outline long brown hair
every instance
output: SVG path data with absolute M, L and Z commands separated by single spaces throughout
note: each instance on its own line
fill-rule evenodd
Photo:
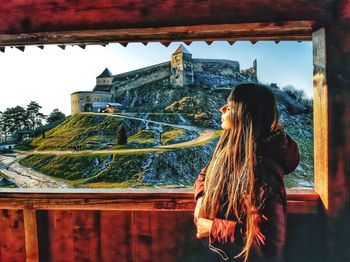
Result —
M 205 192 L 200 212 L 200 217 L 205 217 L 210 219 L 214 219 L 222 207 L 222 199 L 226 200 L 227 209 L 224 214 L 227 219 L 230 214 L 234 215 L 239 223 L 245 223 L 246 227 L 245 234 L 245 244 L 242 250 L 236 257 L 243 256 L 246 262 L 252 245 L 254 240 L 254 224 L 252 210 L 256 202 L 257 196 L 255 185 L 255 178 L 254 169 L 256 165 L 256 154 L 261 140 L 280 127 L 278 123 L 278 113 L 275 99 L 272 92 L 266 87 L 258 84 L 250 83 L 236 85 L 232 90 L 227 100 L 228 104 L 231 108 L 230 120 L 233 127 L 227 130 L 223 130 L 219 141 L 214 152 L 206 173 Z

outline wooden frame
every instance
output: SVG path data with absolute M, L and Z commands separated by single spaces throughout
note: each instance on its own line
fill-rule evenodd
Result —
M 16 46 L 24 50 L 25 45 L 60 44 L 103 44 L 115 42 L 125 45 L 130 42 L 141 42 L 158 41 L 166 45 L 173 41 L 184 40 L 188 42 L 199 40 L 210 42 L 216 39 L 226 39 L 232 44 L 238 40 L 250 40 L 254 43 L 260 40 L 309 40 L 318 41 L 314 47 L 314 61 L 315 119 L 314 123 L 315 135 L 315 191 L 288 191 L 288 212 L 306 214 L 322 211 L 318 206 L 320 197 L 327 213 L 334 215 L 339 213 L 349 201 L 349 149 L 348 145 L 350 133 L 348 107 L 348 88 L 350 81 L 345 69 L 349 66 L 350 41 L 348 23 L 350 15 L 349 1 L 344 0 L 336 1 L 302 0 L 292 1 L 282 0 L 277 4 L 272 0 L 257 1 L 252 7 L 250 2 L 234 0 L 214 1 L 165 1 L 159 0 L 145 1 L 140 0 L 71 1 L 44 1 L 26 2 L 14 0 L 2 4 L 2 13 L 0 13 L 0 51 L 4 51 L 9 46 Z M 95 193 L 78 192 L 68 195 L 57 192 L 27 192 L 12 190 L 0 190 L 0 208 L 14 210 L 11 214 L 16 217 L 15 209 L 22 209 L 24 217 L 26 256 L 27 261 L 38 261 L 38 242 L 29 235 L 36 236 L 35 212 L 43 208 L 52 209 L 76 208 L 113 210 L 117 209 L 164 210 L 192 210 L 193 204 L 190 192 L 138 192 L 134 191 Z M 338 235 L 332 232 L 326 236 L 335 243 Z M 140 202 L 140 197 L 148 200 Z M 137 203 L 137 207 L 132 205 L 133 201 Z M 11 232 L 18 237 L 19 233 Z
M 0 35 L 0 45 L 7 46 L 17 45 L 50 44 L 103 44 L 111 42 L 117 42 L 126 46 L 129 42 L 140 42 L 145 43 L 156 41 L 168 45 L 172 41 L 183 41 L 189 43 L 193 41 L 202 40 L 210 43 L 215 40 L 226 40 L 232 44 L 239 40 L 249 40 L 254 43 L 260 40 L 268 40 L 278 42 L 282 40 L 294 40 L 301 41 L 314 39 L 312 33 L 318 25 L 317 21 L 291 21 L 281 23 L 258 23 L 228 24 L 197 26 L 186 26 L 154 28 L 134 29 L 94 30 L 59 32 L 37 33 L 14 35 Z M 320 187 L 316 187 L 316 192 L 313 190 L 298 189 L 288 190 L 288 203 L 290 203 L 292 212 L 298 213 L 298 206 L 301 201 L 305 200 L 301 205 L 300 213 L 313 213 L 317 210 L 315 202 L 320 191 Z M 314 108 L 314 112 L 320 112 L 322 121 L 327 120 L 327 111 L 316 109 L 325 104 L 322 96 L 317 96 L 322 99 L 315 101 Z M 79 209 L 98 209 L 101 205 L 80 205 L 81 203 L 73 201 L 67 208 L 72 208 L 75 204 L 79 205 Z M 81 194 L 83 191 L 88 199 L 91 194 L 99 194 L 103 199 L 103 193 L 99 190 L 78 190 Z M 51 205 L 47 205 L 46 208 L 52 208 L 56 205 L 64 209 L 65 204 L 58 199 L 57 202 L 53 201 Z M 115 197 L 120 197 L 123 192 L 133 194 L 138 191 L 132 190 L 121 191 L 114 189 Z M 323 138 L 314 141 L 314 147 L 320 149 L 324 146 Z M 34 209 L 42 209 L 39 199 L 36 204 L 32 202 Z M 144 193 L 156 194 L 162 191 L 145 190 Z M 182 191 L 168 190 L 164 193 L 175 194 Z M 21 193 L 26 191 L 20 190 L 9 190 L 8 193 L 13 192 Z M 324 159 L 322 157 L 322 161 L 315 161 L 315 165 L 320 165 Z M 322 175 L 316 176 L 315 174 L 315 179 L 322 179 Z M 118 209 L 118 207 L 112 205 L 111 209 Z M 315 170 L 320 170 L 320 168 L 315 166 Z M 40 190 L 33 190 L 39 194 Z M 315 127 L 319 124 L 316 120 Z M 319 174 L 325 174 L 322 170 Z M 320 184 L 315 181 L 316 186 Z M 44 196 L 49 197 L 49 195 L 42 194 Z M 79 197 L 84 198 L 84 194 Z M 35 201 L 32 197 L 30 201 Z M 14 202 L 18 204 L 13 197 Z M 321 155 L 326 151 L 323 150 Z M 300 202 L 296 202 L 296 198 Z M 24 206 L 20 204 L 18 207 Z
M 328 87 L 326 77 L 326 65 L 325 34 L 324 28 L 321 28 L 313 33 L 313 75 L 314 97 L 314 189 L 319 194 L 325 208 L 328 210 L 329 206 L 328 187 L 328 143 L 329 143 L 328 139 L 329 135 L 328 130 Z
M 10 46 L 41 45 L 50 44 L 75 44 L 79 45 L 94 44 L 119 43 L 125 46 L 131 42 L 141 42 L 145 44 L 149 42 L 160 42 L 166 45 L 173 41 L 183 41 L 187 43 L 194 41 L 203 41 L 210 42 L 218 40 L 225 40 L 232 44 L 239 40 L 248 40 L 254 42 L 262 40 L 278 41 L 285 40 L 292 40 L 303 41 L 312 39 L 311 35 L 316 22 L 314 21 L 290 21 L 282 23 L 250 23 L 230 24 L 208 25 L 200 25 L 169 27 L 143 28 L 96 30 L 86 30 L 63 32 L 41 32 L 35 33 L 14 35 L 8 34 L 0 35 L 0 46 Z

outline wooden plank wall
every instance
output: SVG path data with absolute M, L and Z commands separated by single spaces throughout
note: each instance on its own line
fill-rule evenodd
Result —
M 0 211 L 0 261 L 26 261 L 25 242 L 23 211 L 22 210 L 8 209 L 10 210 L 4 209 Z
M 192 211 L 133 211 L 52 210 L 48 211 L 37 211 L 39 254 L 39 261 L 67 262 L 76 261 L 94 262 L 99 261 L 145 262 L 182 261 L 186 262 L 205 261 L 208 256 L 208 249 L 205 242 L 195 239 L 195 228 L 193 224 Z M 290 214 L 288 218 L 286 255 L 287 261 L 325 261 L 325 255 L 326 249 L 324 220 L 318 214 Z M 19 210 L 2 210 L 0 224 L 1 231 L 0 238 L 0 261 L 26 261 L 23 219 L 23 212 Z
M 72 261 L 169 261 L 184 261 L 186 246 L 193 238 L 195 229 L 192 220 L 192 212 L 158 211 L 92 211 L 76 210 L 72 211 L 64 210 L 54 210 L 50 211 L 42 211 L 38 212 L 38 220 L 41 226 L 48 229 L 47 231 L 38 230 L 40 261 L 53 261 L 57 262 Z

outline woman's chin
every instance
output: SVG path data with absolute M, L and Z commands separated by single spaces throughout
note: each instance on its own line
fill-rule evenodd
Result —
M 226 123 L 221 123 L 221 127 L 223 130 L 227 130 L 231 128 L 233 127 L 230 125 L 224 124 Z

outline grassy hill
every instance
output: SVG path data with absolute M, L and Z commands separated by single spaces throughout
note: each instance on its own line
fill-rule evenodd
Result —
M 36 150 L 72 150 L 73 146 L 79 146 L 79 150 L 94 150 L 111 148 L 115 143 L 117 136 L 117 131 L 120 125 L 124 125 L 127 129 L 128 137 L 129 135 L 127 147 L 138 148 L 151 147 L 159 144 L 159 132 L 151 129 L 142 129 L 142 121 L 123 119 L 107 115 L 82 114 L 78 114 L 70 117 L 64 122 L 55 128 L 45 133 L 45 138 L 37 137 L 32 141 L 31 146 Z M 174 143 L 186 140 L 193 139 L 194 135 L 190 132 L 182 129 L 169 126 L 164 126 L 162 136 L 162 144 L 167 144 Z M 116 149 L 121 147 L 113 147 Z
M 202 146 L 191 148 L 172 150 L 165 150 L 155 153 L 142 152 L 129 154 L 82 154 L 56 155 L 34 154 L 20 160 L 20 164 L 47 175 L 63 179 L 74 187 L 127 187 L 166 186 L 177 187 L 192 186 L 195 179 L 200 170 L 207 162 L 208 157 L 212 154 L 212 145 L 207 144 Z
M 153 153 L 149 152 L 126 154 L 88 154 L 84 153 L 65 155 L 33 155 L 21 160 L 21 164 L 48 175 L 65 179 L 74 186 L 81 187 L 118 187 L 156 185 L 156 186 L 181 185 L 191 186 L 199 170 L 208 162 L 215 147 L 215 142 L 211 142 L 200 146 L 183 148 L 176 150 Z M 73 146 L 79 146 L 80 150 L 146 148 L 161 145 L 166 145 L 190 140 L 195 138 L 198 134 L 179 128 L 163 125 L 159 128 L 157 122 L 147 125 L 150 129 L 146 129 L 145 121 L 114 117 L 107 114 L 79 114 L 70 117 L 60 125 L 46 133 L 46 138 L 39 137 L 34 139 L 31 145 L 36 150 L 71 150 Z M 289 114 L 286 110 L 282 110 L 281 119 L 287 132 L 298 142 L 301 153 L 301 162 L 296 171 L 286 177 L 286 187 L 300 186 L 307 187 L 313 187 L 313 138 L 312 115 L 304 113 L 296 114 Z M 175 114 L 150 114 L 148 118 L 156 121 L 169 122 L 175 124 L 193 124 L 197 121 L 203 126 L 217 127 L 220 122 L 220 114 L 214 117 L 205 111 L 201 113 L 201 105 L 206 102 L 206 109 L 211 109 L 223 103 L 221 95 L 213 96 L 209 99 L 205 95 L 196 99 L 188 98 L 180 100 L 167 108 Z M 128 135 L 128 142 L 125 146 L 115 145 L 118 127 L 124 125 Z M 188 113 L 192 107 L 197 108 L 192 116 Z M 282 109 L 287 107 L 282 103 Z
M 47 132 L 45 138 L 40 137 L 33 139 L 32 145 L 38 150 L 71 150 L 73 145 L 78 145 L 82 150 L 87 149 L 96 149 L 105 147 L 108 143 L 115 143 L 118 128 L 122 123 L 121 119 L 111 117 L 102 115 L 91 115 L 79 114 L 70 117 L 64 122 L 55 128 Z

